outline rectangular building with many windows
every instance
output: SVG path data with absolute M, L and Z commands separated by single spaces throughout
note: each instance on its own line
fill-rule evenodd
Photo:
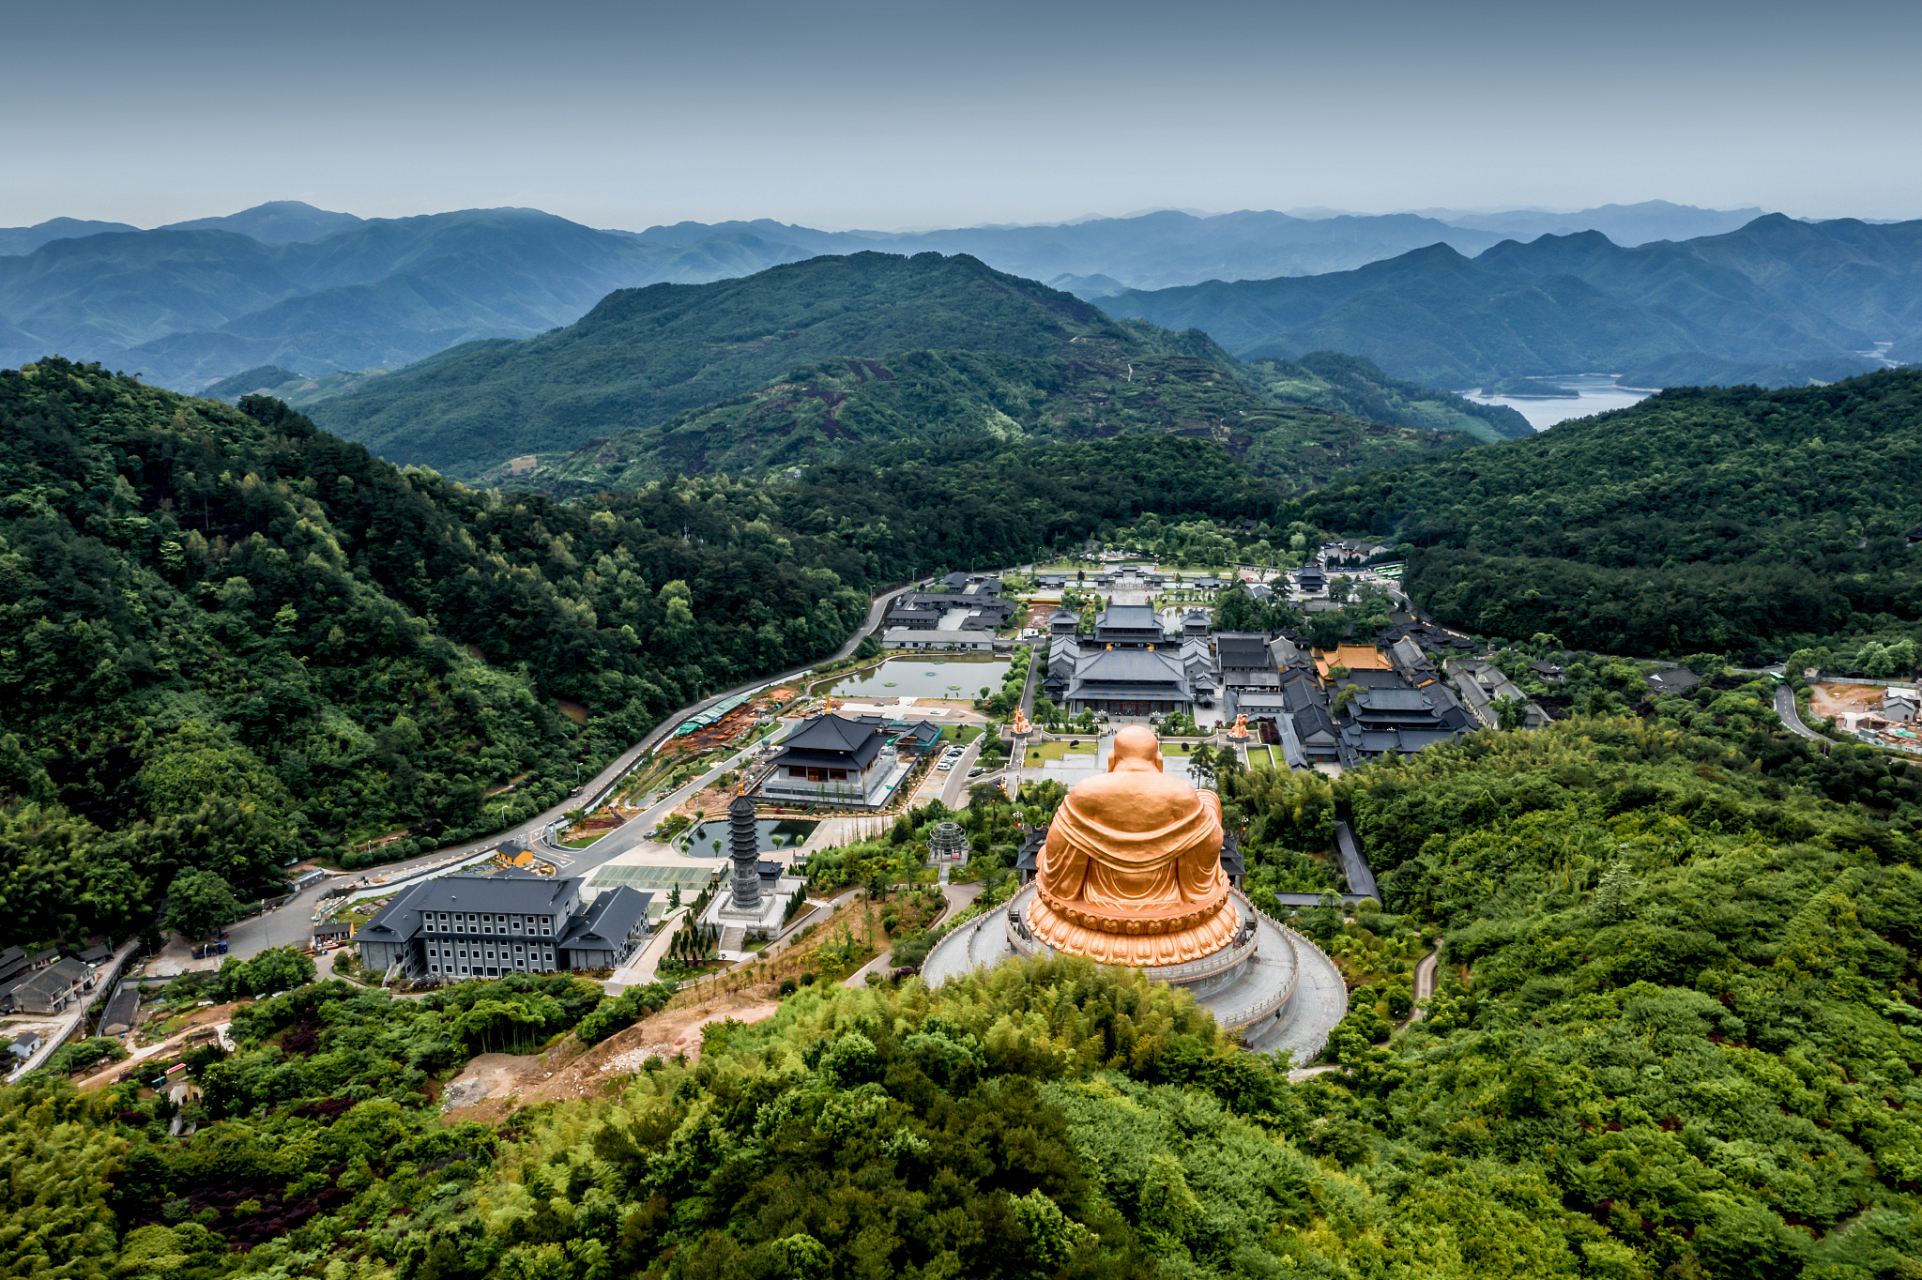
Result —
M 512 874 L 492 876 L 450 875 L 431 879 L 405 890 L 352 937 L 365 968 L 375 973 L 399 966 L 400 977 L 446 981 L 502 976 L 506 973 L 611 968 L 626 962 L 647 933 L 647 909 L 652 896 L 622 885 L 582 903 L 583 879 Z

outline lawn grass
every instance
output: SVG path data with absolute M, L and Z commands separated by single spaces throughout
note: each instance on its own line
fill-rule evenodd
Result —
M 1094 741 L 1053 741 L 1027 748 L 1026 764 L 1039 764 L 1045 761 L 1060 761 L 1070 754 L 1079 755 L 1095 755 L 1099 747 Z

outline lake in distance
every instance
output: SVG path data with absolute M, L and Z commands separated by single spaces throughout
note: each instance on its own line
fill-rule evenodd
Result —
M 1647 397 L 1651 392 L 1621 388 L 1607 374 L 1555 375 L 1541 380 L 1575 390 L 1578 396 L 1543 398 L 1503 396 L 1484 397 L 1478 389 L 1459 393 L 1476 403 L 1510 407 L 1522 414 L 1532 428 L 1538 432 L 1563 421 L 1628 407 Z

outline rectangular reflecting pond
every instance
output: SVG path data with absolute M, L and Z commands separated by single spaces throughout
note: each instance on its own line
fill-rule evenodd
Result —
M 757 849 L 764 854 L 796 847 L 804 843 L 819 824 L 815 820 L 769 819 L 756 819 Z M 707 858 L 726 856 L 729 849 L 728 837 L 729 825 L 725 819 L 698 824 L 681 842 L 682 850 L 691 856 Z
M 831 691 L 836 698 L 891 699 L 901 697 L 971 700 L 979 696 L 980 687 L 998 690 L 1010 666 L 1010 658 L 997 656 L 955 655 L 889 659 L 875 669 L 835 681 Z

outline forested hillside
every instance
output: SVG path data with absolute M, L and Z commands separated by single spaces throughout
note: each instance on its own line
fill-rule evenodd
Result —
M 976 351 L 913 351 L 884 359 L 840 359 L 803 366 L 749 394 L 690 412 L 659 428 L 616 435 L 521 478 L 497 471 L 491 479 L 563 493 L 634 487 L 677 472 L 759 474 L 768 469 L 844 457 L 871 457 L 878 447 L 918 448 L 976 437 L 1009 442 L 1048 443 L 1154 432 L 1215 441 L 1283 491 L 1295 492 L 1349 475 L 1436 457 L 1495 434 L 1487 422 L 1452 410 L 1433 392 L 1428 402 L 1387 403 L 1384 397 L 1351 396 L 1306 371 L 1290 388 L 1302 398 L 1349 399 L 1422 424 L 1413 429 L 1314 408 L 1276 403 L 1260 394 L 1259 371 L 1245 371 L 1199 332 L 1180 335 L 1134 323 L 1077 336 L 1057 355 L 1041 358 Z
M 1304 514 L 1328 527 L 1415 545 L 1404 585 L 1440 622 L 1489 635 L 1522 638 L 1546 631 L 1577 647 L 1642 654 L 1763 650 L 1780 655 L 1796 645 L 1875 629 L 1911 632 L 1922 619 L 1922 556 L 1904 539 L 1922 520 L 1922 371 L 1897 370 L 1805 390 L 1672 390 L 1607 416 L 1563 424 L 1539 436 L 1334 485 L 1306 500 Z
M 1521 438 L 1532 433 L 1526 418 L 1511 407 L 1481 403 L 1387 375 L 1370 360 L 1336 351 L 1314 351 L 1295 361 L 1267 358 L 1251 363 L 1249 373 L 1275 401 L 1313 406 L 1350 416 L 1420 430 L 1459 430 L 1481 441 Z
M 524 454 L 561 454 L 534 483 L 634 485 L 680 471 L 760 472 L 894 443 L 922 446 L 978 433 L 1002 439 L 1075 440 L 1146 430 L 1212 436 L 1290 489 L 1461 447 L 1469 441 L 1436 430 L 1485 439 L 1526 429 L 1518 414 L 1473 409 L 1455 396 L 1369 380 L 1367 362 L 1330 363 L 1326 377 L 1293 368 L 1286 397 L 1266 394 L 1259 371 L 1247 370 L 1200 332 L 1174 333 L 1137 322 L 1118 324 L 1069 294 L 991 271 L 973 258 L 863 254 L 825 257 L 703 287 L 657 287 L 612 295 L 577 325 L 536 339 L 454 351 L 342 395 L 323 385 L 297 384 L 319 420 L 396 461 L 425 463 L 461 476 L 525 483 L 500 465 Z M 1339 418 L 1323 412 L 1337 404 L 1355 408 Z M 1380 422 L 1357 421 L 1353 413 L 1377 411 Z M 1307 404 L 1309 412 L 1277 405 L 1278 399 Z
M 165 1138 L 166 1106 L 128 1083 L 84 1095 L 45 1081 L 0 1091 L 0 1142 L 12 1176 L 0 1267 L 75 1277 L 396 1275 L 409 1280 L 580 1275 L 694 1277 L 1388 1276 L 1907 1280 L 1922 1259 L 1922 1054 L 1914 826 L 1827 802 L 1813 791 L 1812 753 L 1761 757 L 1633 720 L 1588 719 L 1538 733 L 1475 737 L 1347 775 L 1228 772 L 1225 811 L 1260 860 L 1325 849 L 1335 817 L 1356 823 L 1382 876 L 1386 910 L 1310 911 L 1303 920 L 1357 984 L 1331 1050 L 1345 1070 L 1291 1085 L 1283 1065 L 1233 1049 L 1184 993 L 1072 959 L 1020 962 L 927 988 L 802 989 L 760 1024 L 709 1024 L 698 1064 L 653 1057 L 603 1096 L 522 1106 L 500 1129 L 442 1119 L 435 1084 L 485 1048 L 527 1051 L 574 1026 L 596 1039 L 660 997 L 594 1005 L 591 988 L 562 975 L 470 983 L 410 1001 L 332 981 L 247 1007 L 231 1024 L 239 1052 L 194 1051 L 196 1134 Z M 1421 1019 L 1389 1039 L 1409 1005 L 1409 968 L 1432 939 L 1444 943 L 1441 988 Z
M 798 365 L 844 354 L 882 356 L 921 347 L 977 350 L 1032 359 L 1052 357 L 1068 342 L 1105 324 L 1100 312 L 1068 295 L 992 271 L 973 259 L 860 254 L 812 259 L 737 279 L 696 286 L 659 285 L 610 294 L 576 325 L 523 342 L 484 344 L 447 353 L 315 409 L 320 423 L 400 463 L 420 463 L 460 474 L 475 474 L 517 454 L 574 449 L 599 436 L 654 426 L 697 406 L 739 394 Z
M 0 943 L 144 920 L 179 869 L 214 869 L 240 889 L 273 881 L 285 857 L 316 852 L 350 855 L 356 842 L 398 832 L 389 857 L 518 822 L 560 798 L 576 771 L 631 744 L 667 710 L 716 689 L 832 651 L 865 616 L 873 589 L 917 572 L 1010 561 L 1148 510 L 1239 517 L 1271 513 L 1274 493 L 1211 441 L 1155 437 L 1002 452 L 983 440 L 877 467 L 850 463 L 773 485 L 695 479 L 575 504 L 472 492 L 425 472 L 401 472 L 266 398 L 232 407 L 178 396 L 91 367 L 50 360 L 0 376 L 0 713 Z

